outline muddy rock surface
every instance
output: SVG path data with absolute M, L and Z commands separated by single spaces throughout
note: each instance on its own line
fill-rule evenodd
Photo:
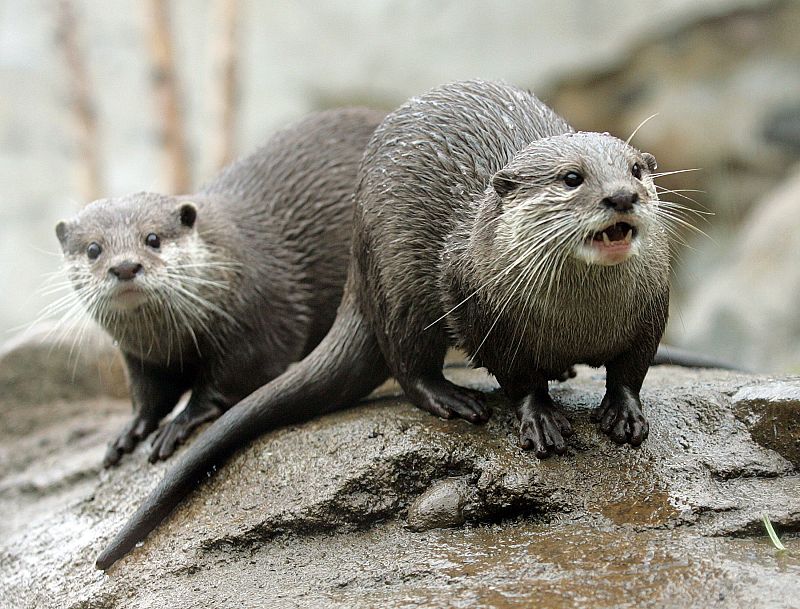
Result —
M 796 470 L 800 408 L 800 377 L 776 378 L 662 367 L 650 371 L 642 396 L 651 421 L 651 436 L 642 448 L 618 447 L 597 431 L 588 416 L 603 394 L 603 371 L 580 367 L 577 379 L 553 387 L 554 399 L 568 411 L 576 432 L 566 456 L 541 461 L 518 448 L 514 413 L 499 393 L 490 397 L 495 414 L 485 427 L 437 419 L 408 405 L 389 382 L 371 400 L 347 411 L 270 433 L 244 449 L 197 490 L 135 551 L 104 574 L 93 567 L 95 557 L 170 464 L 149 465 L 145 445 L 110 471 L 99 468 L 105 445 L 130 414 L 127 399 L 102 391 L 83 399 L 18 400 L 6 385 L 0 397 L 0 607 L 91 609 L 170 607 L 636 607 L 796 607 L 800 590 L 800 480 Z M 452 366 L 447 374 L 458 382 L 493 390 L 494 382 L 482 373 Z M 788 550 L 779 553 L 768 540 L 761 520 L 769 515 Z

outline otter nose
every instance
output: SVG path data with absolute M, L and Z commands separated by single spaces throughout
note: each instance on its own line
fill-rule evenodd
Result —
M 639 201 L 638 193 L 626 191 L 619 191 L 603 199 L 602 203 L 606 206 L 618 212 L 628 212 L 632 210 L 634 204 Z
M 126 281 L 131 280 L 142 270 L 142 265 L 138 263 L 126 261 L 110 268 L 109 272 L 115 276 L 121 281 Z

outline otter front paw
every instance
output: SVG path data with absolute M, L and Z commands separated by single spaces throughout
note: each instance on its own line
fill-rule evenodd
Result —
M 554 404 L 540 401 L 536 403 L 531 396 L 525 398 L 517 410 L 520 423 L 520 447 L 526 450 L 533 450 L 538 459 L 545 458 L 554 453 L 560 455 L 566 453 L 566 445 L 565 438 L 572 434 L 571 425 L 565 416 Z
M 175 418 L 160 429 L 153 439 L 151 453 L 149 457 L 150 462 L 154 463 L 159 460 L 165 460 L 173 454 L 179 445 L 184 443 L 195 429 L 205 423 L 219 417 L 223 412 L 221 408 L 214 404 L 209 403 L 203 404 L 190 402 Z
M 103 460 L 103 466 L 106 468 L 113 466 L 119 462 L 123 454 L 132 452 L 136 445 L 142 440 L 152 433 L 158 427 L 158 420 L 151 417 L 137 415 L 130 421 L 116 439 L 109 444 Z
M 615 391 L 608 390 L 600 405 L 592 414 L 592 418 L 595 422 L 599 422 L 600 429 L 605 433 L 615 442 L 619 444 L 628 443 L 635 447 L 639 446 L 649 435 L 649 425 L 643 414 L 639 397 L 627 389 L 623 388 Z
M 434 379 L 416 380 L 407 394 L 409 398 L 419 407 L 439 417 L 447 419 L 459 417 L 474 423 L 484 423 L 491 417 L 491 411 L 485 403 L 485 397 L 482 392 L 458 386 L 444 379 Z

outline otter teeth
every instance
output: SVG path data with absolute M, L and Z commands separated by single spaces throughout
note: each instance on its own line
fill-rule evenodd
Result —
M 607 227 L 604 229 L 595 233 L 590 238 L 603 243 L 604 246 L 611 246 L 615 244 L 631 244 L 636 235 L 637 231 L 636 227 L 624 222 L 620 222 Z

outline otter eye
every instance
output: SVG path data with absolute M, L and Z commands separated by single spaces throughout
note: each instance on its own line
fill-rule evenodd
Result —
M 160 238 L 155 233 L 151 233 L 146 236 L 145 240 L 145 244 L 151 248 L 156 249 L 160 247 Z
M 102 251 L 101 247 L 97 242 L 92 242 L 87 248 L 86 252 L 89 259 L 94 260 L 98 258 Z
M 574 171 L 570 171 L 564 175 L 563 180 L 566 186 L 571 188 L 575 188 L 582 184 L 584 180 L 583 176 L 579 173 Z
M 632 175 L 637 179 L 641 179 L 642 173 L 641 167 L 639 163 L 638 162 L 633 164 L 631 171 Z

